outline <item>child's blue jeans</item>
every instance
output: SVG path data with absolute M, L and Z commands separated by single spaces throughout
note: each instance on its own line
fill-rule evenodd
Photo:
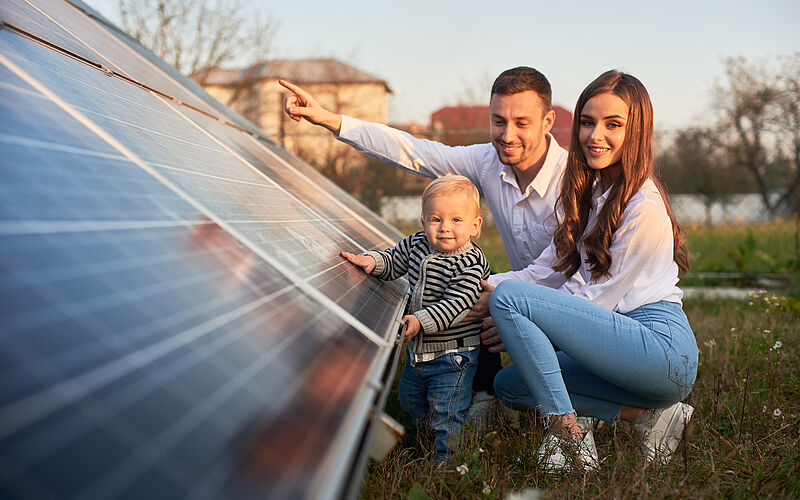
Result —
M 698 363 L 698 350 L 695 338 L 680 304 L 664 301 L 647 304 L 625 314 L 613 312 L 580 297 L 528 282 L 509 280 L 501 283 L 491 294 L 490 311 L 513 364 L 503 369 L 495 378 L 495 391 L 504 404 L 515 409 L 539 408 L 542 416 L 575 412 L 580 416 L 593 416 L 612 422 L 622 405 L 648 408 L 666 407 L 687 397 L 695 380 Z
M 416 426 L 421 429 L 429 426 L 435 438 L 435 460 L 440 462 L 446 460 L 448 453 L 448 446 L 456 442 L 459 432 L 467 420 L 467 411 L 471 401 L 472 384 L 477 365 L 479 350 L 475 349 L 471 351 L 446 354 L 438 357 L 431 361 L 411 364 L 412 353 L 407 349 L 407 357 L 399 385 L 399 400 L 404 409 L 409 412 Z

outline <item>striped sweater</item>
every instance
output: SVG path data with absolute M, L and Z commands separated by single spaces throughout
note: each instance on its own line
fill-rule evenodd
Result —
M 365 253 L 375 259 L 376 265 L 371 274 L 383 280 L 394 280 L 407 274 L 411 291 L 409 309 L 419 320 L 422 328 L 417 336 L 414 351 L 418 355 L 473 348 L 480 345 L 481 321 L 462 323 L 463 318 L 477 302 L 481 292 L 480 280 L 489 277 L 489 264 L 479 246 L 469 242 L 456 251 L 444 253 L 438 252 L 431 247 L 423 231 L 402 239 L 393 249 Z

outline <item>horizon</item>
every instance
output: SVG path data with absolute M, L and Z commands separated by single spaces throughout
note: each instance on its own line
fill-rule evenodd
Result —
M 351 0 L 332 4 L 318 0 L 302 0 L 254 7 L 279 23 L 272 50 L 264 59 L 288 59 L 333 57 L 386 81 L 393 91 L 389 99 L 389 123 L 428 123 L 431 113 L 445 106 L 488 104 L 488 90 L 497 74 L 508 68 L 523 65 L 535 67 L 547 76 L 553 88 L 553 103 L 572 111 L 581 89 L 601 73 L 612 68 L 632 73 L 645 84 L 653 102 L 656 128 L 665 133 L 690 125 L 711 125 L 714 84 L 724 79 L 724 58 L 743 56 L 750 62 L 791 54 L 800 50 L 800 32 L 794 24 L 800 17 L 800 2 L 777 0 L 761 4 L 715 0 L 696 4 L 683 0 L 669 4 L 643 5 L 629 0 L 584 16 L 584 10 L 597 5 L 584 2 L 561 5 L 535 5 L 529 2 L 509 2 L 503 7 L 488 8 L 479 2 L 435 3 L 414 1 L 377 7 L 362 0 Z M 116 0 L 86 0 L 88 4 L 117 24 Z M 551 40 L 557 40 L 558 50 L 554 49 Z M 389 29 L 385 20 L 393 20 Z

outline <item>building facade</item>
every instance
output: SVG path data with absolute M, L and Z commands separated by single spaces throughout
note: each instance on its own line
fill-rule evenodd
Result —
M 277 83 L 279 79 L 288 80 L 301 86 L 315 97 L 321 105 L 332 111 L 349 115 L 366 120 L 385 123 L 388 119 L 388 94 L 392 91 L 385 81 L 335 59 L 297 59 L 263 61 L 243 69 L 221 69 L 212 71 L 200 79 L 206 91 L 222 102 L 228 105 L 257 126 L 282 146 L 327 173 L 342 174 L 354 167 L 364 166 L 367 159 L 338 141 L 328 132 L 304 121 L 298 123 L 290 119 L 283 111 L 283 102 L 290 92 Z

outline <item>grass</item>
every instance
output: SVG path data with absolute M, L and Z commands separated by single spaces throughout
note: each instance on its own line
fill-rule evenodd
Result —
M 745 300 L 688 299 L 684 304 L 701 350 L 697 383 L 686 401 L 696 408 L 688 433 L 672 461 L 665 466 L 647 465 L 640 456 L 636 440 L 627 424 L 607 425 L 596 431 L 595 437 L 602 462 L 599 472 L 587 474 L 576 471 L 550 476 L 539 469 L 533 455 L 546 431 L 533 413 L 522 414 L 518 426 L 512 425 L 503 411 L 486 431 L 467 430 L 466 445 L 448 467 L 437 469 L 431 464 L 429 447 L 410 432 L 384 463 L 371 463 L 362 487 L 361 498 L 505 498 L 510 493 L 532 488 L 543 498 L 581 497 L 596 498 L 684 497 L 715 498 L 800 498 L 800 348 L 800 301 L 794 297 L 763 291 L 753 293 Z M 765 243 L 764 252 L 788 263 L 796 254 L 784 236 L 772 234 L 783 231 L 784 223 L 777 223 L 766 228 L 725 226 L 718 229 L 692 228 L 689 246 L 708 249 L 694 263 L 724 262 L 732 249 L 753 234 L 757 250 Z M 386 410 L 408 426 L 407 417 L 396 401 L 396 390 Z M 485 240 L 480 241 L 488 255 L 496 242 Z M 782 264 L 793 273 L 791 264 Z

